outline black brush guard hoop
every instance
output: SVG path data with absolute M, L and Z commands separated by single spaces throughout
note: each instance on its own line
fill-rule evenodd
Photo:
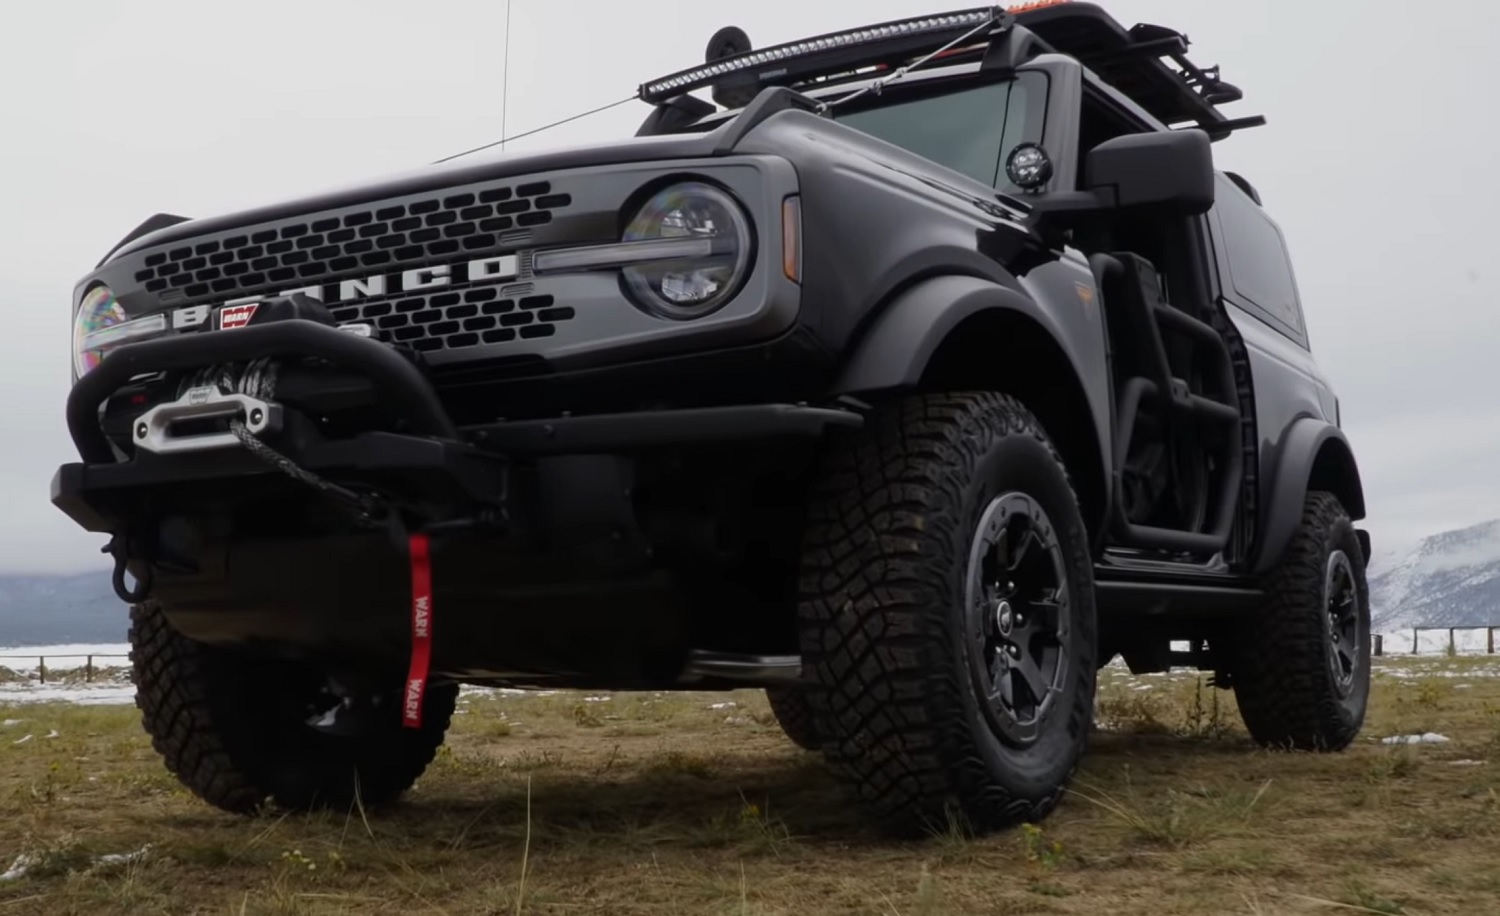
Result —
M 102 404 L 129 380 L 140 374 L 275 357 L 316 357 L 365 374 L 392 403 L 399 406 L 417 434 L 458 441 L 459 434 L 432 387 L 419 368 L 386 344 L 357 336 L 327 324 L 305 319 L 287 319 L 237 329 L 195 333 L 123 345 L 107 353 L 99 365 L 75 384 L 68 397 L 66 411 L 69 432 L 82 460 L 93 464 L 114 462 L 115 455 L 100 424 L 99 411 Z

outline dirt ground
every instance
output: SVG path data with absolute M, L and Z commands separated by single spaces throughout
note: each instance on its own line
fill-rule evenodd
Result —
M 14 705 L 0 708 L 0 872 L 0 916 L 16 913 L 411 914 L 998 914 L 1500 914 L 1500 658 L 1382 659 L 1367 727 L 1357 747 L 1336 756 L 1258 751 L 1246 741 L 1230 694 L 1206 688 L 1196 673 L 1135 677 L 1114 667 L 1104 671 L 1099 704 L 1100 730 L 1071 795 L 1044 823 L 978 839 L 951 830 L 920 842 L 892 843 L 869 829 L 819 763 L 780 734 L 761 694 L 466 694 L 447 745 L 413 792 L 391 809 L 243 819 L 217 813 L 182 790 L 151 750 L 132 706 Z M 1431 732 L 1448 741 L 1394 746 L 1380 738 Z

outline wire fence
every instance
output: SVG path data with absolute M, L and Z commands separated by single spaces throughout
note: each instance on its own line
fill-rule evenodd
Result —
M 1465 627 L 1425 627 L 1405 628 L 1372 635 L 1372 651 L 1375 656 L 1439 655 L 1457 656 L 1472 655 L 1496 655 L 1500 625 Z M 100 672 L 129 666 L 129 655 L 124 653 L 0 654 L 0 666 L 22 673 L 35 672 L 40 683 L 46 684 L 50 675 L 66 672 L 75 678 L 80 665 L 60 666 L 55 663 L 59 660 L 82 660 L 83 681 L 92 683 Z M 35 666 L 22 670 L 8 662 L 34 662 Z M 114 661 L 114 664 L 99 665 L 100 660 Z
M 1415 627 L 1374 634 L 1372 650 L 1376 656 L 1389 655 L 1497 655 L 1497 635 L 1500 625 L 1462 627 Z
M 92 682 L 101 670 L 129 666 L 129 655 L 121 653 L 88 653 L 83 654 L 9 655 L 0 655 L 0 666 L 15 668 L 5 663 L 11 661 L 28 662 L 33 660 L 37 661 L 35 669 L 40 683 L 47 683 L 49 672 L 49 660 L 68 659 L 83 659 L 84 682 Z M 60 667 L 52 664 L 50 671 L 55 674 L 62 671 L 74 672 L 80 669 L 78 665 Z M 101 666 L 96 663 L 96 659 L 119 659 L 119 664 Z

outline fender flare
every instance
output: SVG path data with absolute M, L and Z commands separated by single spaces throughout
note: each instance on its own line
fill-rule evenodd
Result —
M 1114 483 L 1111 471 L 1112 411 L 1107 392 L 1091 391 L 1075 350 L 1054 317 L 1023 292 L 990 279 L 966 275 L 945 274 L 918 281 L 893 296 L 849 347 L 850 354 L 831 388 L 832 395 L 859 398 L 866 393 L 918 388 L 937 352 L 966 321 L 986 313 L 1024 319 L 1040 337 L 1045 337 L 1058 353 L 1057 372 L 1068 377 L 1083 415 L 1076 420 L 1088 425 L 1088 436 L 1078 436 L 1071 456 L 1086 464 L 1073 470 L 1087 475 L 1096 503 L 1087 522 L 1101 532 L 1107 529 Z
M 1300 523 L 1308 491 L 1313 487 L 1333 492 L 1341 501 L 1352 520 L 1364 519 L 1366 511 L 1363 489 L 1352 447 L 1347 437 L 1339 427 L 1320 418 L 1302 417 L 1291 424 L 1282 442 L 1262 514 L 1263 521 L 1251 558 L 1252 571 L 1263 574 L 1275 565 Z M 1363 536 L 1362 545 L 1366 554 L 1370 551 Z
M 834 394 L 855 394 L 859 392 L 917 385 L 932 356 L 960 323 L 983 310 L 1001 309 L 1019 312 L 1039 323 L 1065 351 L 1054 323 L 1028 296 L 989 280 L 963 275 L 942 275 L 919 281 L 896 294 L 880 311 L 854 345 L 853 351 L 833 385 Z

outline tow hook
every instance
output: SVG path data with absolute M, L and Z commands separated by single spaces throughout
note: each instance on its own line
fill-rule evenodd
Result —
M 153 583 L 153 577 L 149 563 L 144 565 L 144 575 L 138 578 L 134 590 L 128 589 L 125 583 L 125 576 L 130 556 L 130 544 L 128 536 L 122 533 L 115 533 L 108 544 L 100 552 L 109 554 L 115 559 L 111 582 L 115 594 L 126 604 L 137 604 L 143 601 L 149 596 Z

